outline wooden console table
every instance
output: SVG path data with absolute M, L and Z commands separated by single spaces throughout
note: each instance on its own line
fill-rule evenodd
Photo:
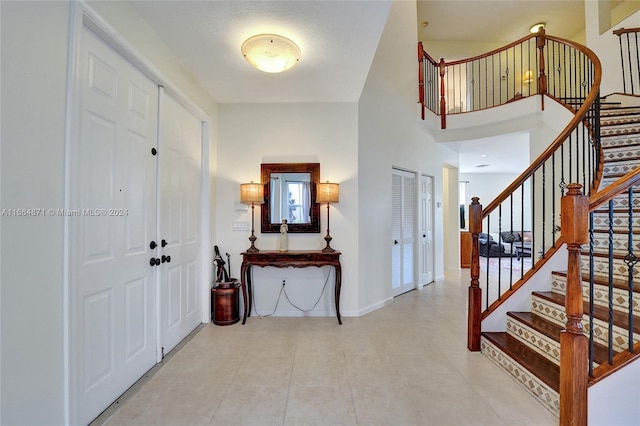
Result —
M 266 266 L 281 268 L 292 267 L 297 268 L 312 267 L 333 266 L 335 270 L 335 291 L 334 296 L 335 300 L 336 314 L 339 324 L 342 324 L 339 307 L 341 283 L 341 266 L 339 258 L 341 252 L 326 253 L 319 251 L 289 251 L 285 252 L 275 251 L 263 251 L 252 253 L 246 252 L 242 252 L 243 260 L 241 267 L 241 284 L 244 306 L 243 320 L 241 324 L 245 324 L 247 316 L 251 315 L 251 297 L 252 293 L 251 266 L 268 267 Z

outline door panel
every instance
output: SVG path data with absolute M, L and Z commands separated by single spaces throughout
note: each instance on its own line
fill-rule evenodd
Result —
M 415 271 L 416 193 L 415 174 L 396 169 L 392 169 L 392 176 L 392 260 L 392 295 L 396 296 L 415 288 Z
M 147 244 L 156 236 L 156 159 L 149 153 L 157 142 L 157 86 L 143 74 L 88 29 L 84 27 L 80 37 L 79 86 L 79 131 L 71 144 L 69 201 L 70 211 L 68 220 L 70 289 L 70 348 L 72 423 L 87 424 L 154 365 L 156 360 L 154 270 L 149 261 L 151 254 Z
M 167 245 L 159 250 L 160 254 L 171 258 L 170 262 L 163 263 L 160 270 L 161 320 L 160 332 L 162 348 L 165 354 L 199 325 L 202 318 L 199 287 L 201 281 L 199 251 L 201 222 L 200 218 L 201 206 L 201 161 L 202 127 L 201 121 L 170 97 L 161 92 L 160 161 L 161 200 L 160 205 L 160 239 L 166 240 Z
M 420 182 L 420 203 L 419 240 L 420 244 L 419 255 L 419 285 L 423 286 L 434 281 L 434 262 L 433 219 L 433 177 L 422 175 Z

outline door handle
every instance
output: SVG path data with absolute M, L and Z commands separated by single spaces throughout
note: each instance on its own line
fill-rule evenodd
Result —
M 394 245 L 397 245 L 398 243 L 398 241 L 396 240 L 394 240 Z
M 168 245 L 167 241 L 164 239 L 162 239 L 161 244 L 162 247 L 164 247 Z
M 151 258 L 149 262 L 151 266 L 155 266 L 160 265 L 161 261 L 159 258 Z
M 167 263 L 171 262 L 171 256 L 168 256 L 162 255 L 162 259 L 161 262 L 163 263 L 167 262 Z
M 157 247 L 157 243 L 155 241 L 151 241 L 149 247 L 150 245 L 150 249 L 152 249 L 152 250 L 156 248 Z

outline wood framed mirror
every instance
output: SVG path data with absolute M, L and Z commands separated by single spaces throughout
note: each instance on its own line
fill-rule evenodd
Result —
M 282 220 L 287 219 L 288 233 L 320 233 L 319 213 L 320 209 L 316 201 L 316 189 L 320 176 L 320 163 L 262 163 L 261 168 L 261 181 L 264 186 L 264 203 L 261 209 L 261 233 L 279 233 Z

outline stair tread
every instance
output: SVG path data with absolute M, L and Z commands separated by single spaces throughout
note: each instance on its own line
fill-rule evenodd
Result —
M 602 251 L 594 250 L 594 257 L 608 257 L 608 251 Z M 614 249 L 613 258 L 616 260 L 622 260 L 626 257 L 627 253 L 624 254 L 616 253 Z M 586 246 L 581 250 L 581 255 L 585 256 L 589 256 L 589 252 L 588 245 L 584 245 Z
M 627 290 L 628 288 L 628 282 L 629 281 L 617 278 L 613 278 L 612 282 L 614 288 L 618 289 Z M 594 278 L 594 284 L 608 286 L 608 279 L 597 275 Z M 588 284 L 591 276 L 587 273 L 582 273 L 582 279 L 583 283 Z M 640 282 L 634 282 L 634 292 L 640 293 Z M 566 277 L 567 275 L 566 271 L 553 271 L 552 274 L 555 275 L 560 275 Z
M 560 294 L 555 293 L 548 291 L 550 292 L 532 292 L 532 295 L 545 299 L 561 306 L 565 306 L 565 296 Z M 624 329 L 628 329 L 629 322 L 627 313 L 615 311 L 613 313 L 613 324 Z M 608 322 L 608 308 L 596 305 L 594 305 L 594 318 L 607 322 Z M 634 314 L 634 333 L 640 334 L 640 318 Z M 589 303 L 585 301 L 583 304 L 583 311 L 587 316 L 589 312 Z
M 559 366 L 542 356 L 514 337 L 509 335 L 505 332 L 486 332 L 481 334 L 524 368 L 529 371 L 553 390 L 559 392 Z
M 547 320 L 542 317 L 531 312 L 512 312 L 507 312 L 508 316 L 518 320 L 544 335 L 559 342 L 560 334 L 563 328 L 560 326 Z
M 559 343 L 561 333 L 564 328 L 532 312 L 508 312 L 507 315 L 519 321 L 527 326 Z M 604 363 L 608 358 L 607 348 L 604 346 L 594 342 L 594 361 L 598 364 Z

